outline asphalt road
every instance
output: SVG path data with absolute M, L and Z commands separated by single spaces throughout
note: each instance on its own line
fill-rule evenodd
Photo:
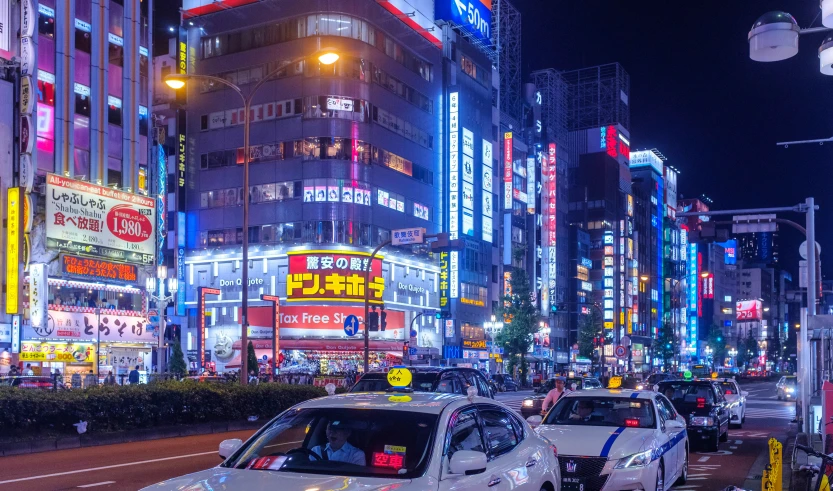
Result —
M 135 490 L 162 480 L 212 467 L 220 462 L 217 452 L 220 441 L 229 438 L 247 439 L 254 431 L 243 431 L 217 434 L 68 450 L 0 458 L 0 490 L 49 490 L 92 489 Z M 689 481 L 687 485 L 673 488 L 681 490 L 716 490 L 731 485 L 743 486 L 749 478 L 755 479 L 755 462 L 767 449 L 767 441 L 772 435 L 783 442 L 794 414 L 794 403 L 776 401 L 774 383 L 746 383 L 741 387 L 749 392 L 747 419 L 742 429 L 730 429 L 729 442 L 721 443 L 719 452 L 705 453 L 694 449 L 690 459 Z M 498 399 L 516 409 L 530 392 L 498 394 Z

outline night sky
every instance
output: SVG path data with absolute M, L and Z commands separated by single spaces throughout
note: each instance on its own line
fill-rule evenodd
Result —
M 799 55 L 778 63 L 759 63 L 749 60 L 747 33 L 759 15 L 772 10 L 788 9 L 802 27 L 820 26 L 818 1 L 708 0 L 697 5 L 677 2 L 602 0 L 513 0 L 523 15 L 523 74 L 546 67 L 567 70 L 619 61 L 631 77 L 631 141 L 634 149 L 657 147 L 680 172 L 679 192 L 688 198 L 705 194 L 714 200 L 713 209 L 790 206 L 812 195 L 821 209 L 817 214 L 817 239 L 822 247 L 822 265 L 825 278 L 833 274 L 833 259 L 824 261 L 833 251 L 833 197 L 830 192 L 833 174 L 833 143 L 791 146 L 787 149 L 775 146 L 775 142 L 832 137 L 833 78 L 819 74 L 817 51 L 825 34 L 810 34 L 801 37 Z M 780 234 L 781 264 L 795 275 L 797 270 L 799 234 L 784 228 Z M 178 22 L 178 13 L 171 2 L 156 2 L 156 32 L 164 39 L 167 27 Z M 804 224 L 803 214 L 782 215 Z
M 798 56 L 778 63 L 755 63 L 748 58 L 747 32 L 759 16 L 771 10 L 788 9 L 802 27 L 820 26 L 818 1 L 774 1 L 766 0 L 683 2 L 587 0 L 514 0 L 523 16 L 523 62 L 525 73 L 546 67 L 567 70 L 619 61 L 631 77 L 631 141 L 634 149 L 658 148 L 680 172 L 679 193 L 691 198 L 704 193 L 714 200 L 712 209 L 791 206 L 812 195 L 820 207 L 816 217 L 817 239 L 822 248 L 822 265 L 825 278 L 833 272 L 833 259 L 825 260 L 833 251 L 831 179 L 833 175 L 833 144 L 775 147 L 776 142 L 832 137 L 833 79 L 819 73 L 818 48 L 826 34 L 802 35 Z M 796 276 L 800 237 L 797 231 L 782 229 L 780 235 L 781 264 Z M 803 215 L 791 214 L 783 217 L 804 223 Z

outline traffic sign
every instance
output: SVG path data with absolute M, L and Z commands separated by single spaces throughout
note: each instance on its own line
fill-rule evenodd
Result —
M 392 245 L 395 246 L 415 244 L 423 244 L 426 230 L 425 228 L 409 228 L 407 229 L 397 229 L 392 231 Z
M 619 359 L 623 359 L 627 357 L 627 351 L 624 345 L 617 345 L 614 350 L 614 355 Z
M 411 384 L 412 376 L 410 370 L 403 366 L 395 366 L 387 373 L 387 380 L 390 385 L 397 388 L 402 387 L 406 387 Z
M 345 318 L 344 325 L 344 332 L 349 336 L 353 336 L 357 334 L 359 330 L 359 321 L 357 315 L 350 315 Z
M 799 248 L 799 252 L 800 256 L 804 259 L 807 259 L 807 242 L 806 240 L 801 243 L 801 244 Z M 818 254 L 820 254 L 821 250 L 821 248 L 818 242 L 816 242 L 816 249 Z
M 430 316 L 434 315 L 435 311 L 434 309 L 423 309 L 422 311 L 422 315 L 426 316 Z

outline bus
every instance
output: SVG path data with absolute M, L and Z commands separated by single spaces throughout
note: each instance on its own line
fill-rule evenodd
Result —
M 693 377 L 696 377 L 700 379 L 706 378 L 710 378 L 713 371 L 712 367 L 710 365 L 700 364 L 696 364 L 691 366 L 690 372 L 691 372 Z

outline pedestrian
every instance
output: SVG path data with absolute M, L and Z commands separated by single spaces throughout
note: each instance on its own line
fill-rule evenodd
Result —
M 130 371 L 128 378 L 129 385 L 130 384 L 138 384 L 139 382 L 140 377 L 139 370 L 140 365 L 136 365 L 134 369 Z
M 556 377 L 555 382 L 555 388 L 549 391 L 544 400 L 542 404 L 542 413 L 545 413 L 551 404 L 555 404 L 564 394 L 570 392 L 565 389 L 565 377 Z
M 114 386 L 116 385 L 116 381 L 112 371 L 109 371 L 107 376 L 105 377 L 104 384 L 106 386 Z
M 31 363 L 27 363 L 25 373 L 26 376 L 34 376 L 34 372 L 31 366 Z
M 84 387 L 87 388 L 94 386 L 98 384 L 98 380 L 92 369 L 90 369 L 88 373 L 85 375 L 84 380 Z
M 71 379 L 71 388 L 75 389 L 79 389 L 82 388 L 82 380 L 81 376 L 79 372 L 76 372 L 72 374 Z
M 11 376 L 18 376 L 20 372 L 19 373 L 19 369 L 17 365 L 12 365 L 10 368 L 8 375 Z
M 248 380 L 249 384 L 255 384 L 255 386 L 258 382 L 258 378 L 254 370 L 250 370 L 249 373 L 249 378 Z

